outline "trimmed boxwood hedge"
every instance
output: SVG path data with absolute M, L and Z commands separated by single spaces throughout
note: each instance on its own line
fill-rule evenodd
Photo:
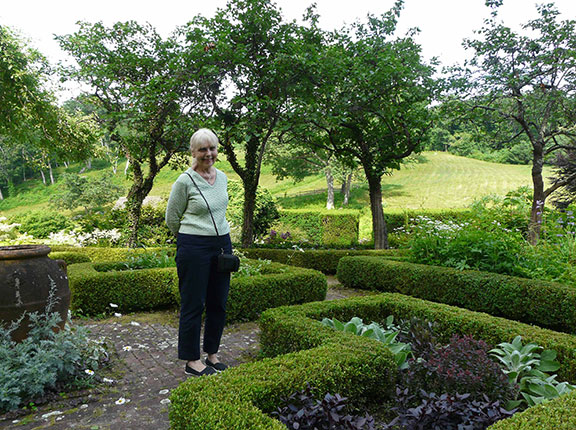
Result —
M 436 303 L 395 293 L 380 294 L 333 301 L 270 309 L 263 313 L 260 319 L 261 332 L 260 337 L 261 348 L 264 356 L 274 356 L 314 346 L 321 342 L 325 334 L 317 329 L 318 321 L 325 317 L 347 321 L 355 316 L 371 321 L 382 323 L 387 316 L 394 315 L 396 320 L 416 317 L 436 322 L 443 341 L 448 342 L 453 334 L 469 335 L 493 345 L 503 342 L 509 342 L 519 334 L 527 342 L 534 342 L 548 349 L 555 349 L 558 353 L 558 359 L 562 365 L 558 373 L 559 379 L 576 383 L 576 336 L 505 319 L 444 304 Z
M 389 292 L 396 292 L 424 299 L 463 307 L 469 309 L 570 333 L 576 332 L 576 289 L 562 284 L 544 281 L 528 279 L 472 270 L 460 271 L 456 269 L 394 261 L 373 257 L 345 257 L 340 260 L 337 275 L 340 282 L 347 287 Z
M 322 395 L 328 392 L 339 393 L 349 398 L 354 403 L 368 400 L 376 402 L 391 398 L 397 373 L 397 368 L 388 350 L 379 342 L 346 333 L 340 333 L 323 326 L 316 321 L 319 342 L 309 349 L 238 366 L 214 377 L 189 379 L 172 392 L 171 398 L 170 421 L 172 429 L 205 430 L 243 430 L 247 429 L 276 430 L 285 430 L 285 426 L 266 415 L 276 409 L 282 398 L 302 389 L 309 383 Z
M 576 430 L 576 390 L 552 401 L 532 407 L 520 413 L 515 414 L 511 418 L 497 422 L 488 428 L 490 430 Z
M 368 321 L 382 322 L 389 314 L 399 319 L 417 317 L 436 322 L 440 333 L 446 341 L 454 334 L 468 334 L 494 345 L 520 335 L 525 342 L 535 342 L 546 348 L 555 349 L 562 366 L 558 373 L 560 380 L 576 381 L 576 337 L 481 313 L 393 293 L 384 293 L 379 295 L 269 309 L 262 314 L 260 321 L 262 353 L 268 357 L 259 362 L 241 365 L 215 377 L 190 379 L 173 391 L 170 416 L 172 429 L 283 429 L 276 421 L 264 415 L 277 407 L 281 398 L 301 389 L 307 381 L 319 389 L 319 393 L 337 392 L 350 397 L 356 402 L 368 399 L 378 401 L 390 399 L 396 370 L 383 346 L 373 340 L 328 329 L 318 321 L 325 317 L 347 320 L 356 315 Z M 561 398 L 517 415 L 496 425 L 493 430 L 571 428 L 552 424 L 562 418 L 561 407 L 575 408 L 570 396 Z M 537 425 L 546 421 L 538 415 L 540 410 L 546 410 L 545 415 L 551 427 Z M 530 422 L 534 427 L 519 426 Z
M 49 257 L 54 260 L 64 260 L 68 266 L 69 265 L 79 263 L 84 263 L 92 261 L 89 256 L 80 253 L 72 252 L 50 252 Z
M 130 312 L 179 305 L 178 280 L 176 268 L 166 268 L 131 270 L 118 270 L 122 264 L 118 262 L 103 262 L 70 265 L 68 273 L 71 292 L 71 310 L 81 310 L 86 316 L 111 311 L 109 303 L 118 304 L 117 312 Z M 327 285 L 324 275 L 317 271 L 273 263 L 263 267 L 263 273 L 259 275 L 245 276 L 233 276 L 231 283 L 227 311 L 228 322 L 255 320 L 262 311 L 270 307 L 292 304 L 298 304 L 310 301 L 322 300 L 326 297 Z
M 343 257 L 364 255 L 384 257 L 388 259 L 402 260 L 406 257 L 408 250 L 401 249 L 375 250 L 343 250 L 339 249 L 327 250 L 313 250 L 307 249 L 302 252 L 297 250 L 291 249 L 251 248 L 244 248 L 240 250 L 248 257 L 255 259 L 266 259 L 285 264 L 318 270 L 326 274 L 332 275 L 336 273 L 339 260 Z

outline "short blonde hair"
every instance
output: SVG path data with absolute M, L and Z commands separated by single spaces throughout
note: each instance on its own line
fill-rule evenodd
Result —
M 218 148 L 219 141 L 217 136 L 212 130 L 205 128 L 201 128 L 192 135 L 190 139 L 190 151 L 192 152 L 198 149 L 201 145 L 206 143 L 214 145 Z

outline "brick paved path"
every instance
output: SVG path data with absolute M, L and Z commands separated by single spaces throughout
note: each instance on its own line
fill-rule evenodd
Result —
M 88 326 L 94 339 L 103 338 L 110 348 L 112 365 L 108 377 L 114 381 L 74 397 L 40 406 L 34 414 L 17 417 L 0 416 L 0 428 L 27 430 L 48 428 L 52 429 L 127 430 L 161 430 L 169 428 L 168 412 L 170 392 L 186 379 L 183 370 L 183 363 L 175 358 L 177 341 L 176 314 L 172 313 L 169 323 L 150 322 L 149 316 L 142 314 L 110 319 L 99 322 L 77 322 Z M 219 355 L 221 360 L 232 366 L 251 360 L 258 351 L 258 327 L 255 322 L 226 326 Z M 327 300 L 346 297 L 364 293 L 338 288 L 330 288 Z M 333 277 L 328 277 L 329 285 L 338 287 Z

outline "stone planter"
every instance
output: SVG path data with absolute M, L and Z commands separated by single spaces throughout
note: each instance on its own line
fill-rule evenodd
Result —
M 0 247 L 0 323 L 5 327 L 21 317 L 23 313 L 40 312 L 45 312 L 51 288 L 56 302 L 50 311 L 59 313 L 62 318 L 61 329 L 65 323 L 70 303 L 70 291 L 67 278 L 66 263 L 62 260 L 53 260 L 47 257 L 51 250 L 47 245 L 18 245 Z M 25 317 L 20 325 L 11 335 L 16 342 L 25 339 L 29 330 L 27 317 Z

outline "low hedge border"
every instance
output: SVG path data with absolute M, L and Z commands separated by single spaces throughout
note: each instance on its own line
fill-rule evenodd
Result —
M 304 252 L 298 250 L 290 249 L 254 248 L 244 248 L 240 250 L 248 257 L 255 259 L 265 259 L 289 265 L 314 269 L 330 275 L 336 274 L 339 260 L 346 256 L 358 256 L 363 255 L 384 257 L 388 259 L 396 259 L 401 260 L 407 257 L 408 250 L 401 249 L 373 250 L 342 250 L 338 249 L 330 250 L 304 250 Z
M 468 309 L 565 332 L 570 333 L 576 332 L 576 289 L 562 284 L 544 281 L 528 279 L 472 270 L 460 271 L 456 269 L 394 261 L 378 258 L 361 256 L 341 258 L 337 272 L 338 280 L 347 287 L 389 292 L 396 292 L 437 302 L 463 307 Z
M 110 303 L 118 304 L 116 311 L 125 313 L 179 305 L 178 279 L 176 268 L 164 268 L 133 270 L 97 271 L 118 268 L 119 262 L 103 262 L 101 263 L 85 263 L 70 265 L 68 273 L 71 292 L 71 310 L 80 310 L 87 316 L 111 311 Z M 249 276 L 236 276 L 232 278 L 228 302 L 227 316 L 228 322 L 248 321 L 257 319 L 261 312 L 271 307 L 304 303 L 309 301 L 324 300 L 327 289 L 326 277 L 319 272 L 308 269 L 292 267 L 275 263 L 263 267 L 262 274 Z
M 311 303 L 296 307 L 285 307 L 273 309 L 264 312 L 260 320 L 261 332 L 261 345 L 265 355 L 272 356 L 313 346 L 329 336 L 319 329 L 319 320 L 325 317 L 336 318 L 346 321 L 355 316 L 361 317 L 366 321 L 382 322 L 389 315 L 394 315 L 396 319 L 407 319 L 416 317 L 436 322 L 445 342 L 454 334 L 471 335 L 492 345 L 511 340 L 518 335 L 522 336 L 524 342 L 534 342 L 548 349 L 556 349 L 561 367 L 558 373 L 558 379 L 576 383 L 576 336 L 549 330 L 522 323 L 467 310 L 452 306 L 423 300 L 396 293 L 381 293 L 383 294 L 319 303 Z M 546 430 L 551 428 L 565 430 L 576 428 L 576 392 L 547 403 L 530 409 L 497 423 L 489 430 Z
M 309 303 L 299 306 L 270 309 L 263 313 L 260 319 L 261 332 L 260 342 L 263 355 L 270 357 L 312 347 L 322 342 L 326 334 L 318 329 L 318 321 L 325 317 L 347 321 L 355 316 L 371 321 L 382 323 L 387 316 L 392 315 L 397 319 L 407 319 L 414 317 L 436 322 L 443 339 L 446 343 L 453 334 L 471 335 L 492 345 L 510 341 L 519 334 L 527 342 L 534 342 L 548 349 L 556 350 L 562 367 L 559 372 L 559 380 L 565 380 L 576 384 L 576 336 L 545 329 L 531 325 L 457 307 L 424 300 L 396 293 L 382 293 L 382 294 L 316 303 Z
M 507 419 L 498 422 L 489 427 L 489 430 L 570 430 L 576 429 L 576 392 L 573 392 L 549 402 L 532 407 Z
M 84 256 L 89 258 L 89 261 L 95 262 L 122 261 L 132 256 L 144 253 L 149 253 L 157 251 L 166 251 L 175 253 L 177 248 L 173 247 L 134 248 L 122 248 L 100 247 L 79 247 L 56 245 L 50 247 L 52 251 L 49 255 L 50 258 L 57 259 L 54 254 L 66 253 L 68 255 L 72 255 L 72 254 Z M 64 257 L 63 259 L 69 264 L 73 264 L 68 262 Z
M 318 331 L 324 334 L 316 338 L 322 340 L 313 348 L 238 366 L 214 377 L 189 379 L 172 392 L 171 398 L 170 421 L 172 429 L 203 430 L 285 430 L 286 426 L 264 414 L 274 411 L 284 397 L 305 388 L 307 383 L 316 388 L 319 395 L 329 392 L 343 394 L 353 403 L 364 402 L 367 398 L 375 402 L 391 398 L 397 373 L 397 367 L 390 354 L 383 345 L 373 340 L 334 331 L 316 322 Z

